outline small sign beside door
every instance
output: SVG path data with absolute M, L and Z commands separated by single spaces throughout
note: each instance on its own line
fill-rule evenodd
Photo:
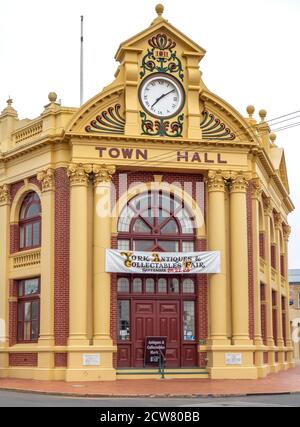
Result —
M 83 360 L 83 366 L 100 366 L 100 354 L 96 354 L 98 353 L 94 354 L 83 354 L 82 358 Z
M 161 357 L 165 358 L 166 353 L 167 337 L 146 337 L 145 340 L 145 352 L 144 365 L 147 366 L 159 366 L 160 360 Z
M 225 361 L 226 365 L 242 365 L 242 354 L 238 353 L 226 353 L 225 356 Z

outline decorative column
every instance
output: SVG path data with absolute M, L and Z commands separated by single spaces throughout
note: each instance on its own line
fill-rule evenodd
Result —
M 287 278 L 286 283 L 286 338 L 286 346 L 288 350 L 287 353 L 287 360 L 289 368 L 295 366 L 294 353 L 293 340 L 292 342 L 291 329 L 289 311 L 289 296 L 290 298 L 289 289 L 289 283 Z M 285 249 L 285 271 L 288 275 L 288 243 L 291 232 L 291 227 L 287 224 L 283 224 L 283 233 Z
M 9 367 L 8 357 L 8 353 L 6 350 L 9 344 L 8 329 L 8 295 L 9 297 L 8 289 L 9 285 L 8 276 L 8 267 L 9 245 L 9 225 L 10 203 L 10 199 L 9 186 L 5 184 L 0 186 L 0 233 L 1 237 L 0 242 L 0 377 L 5 377 L 7 374 L 5 370 Z
M 276 248 L 276 253 L 277 263 L 276 267 L 277 271 L 277 278 L 276 282 L 277 286 L 277 339 L 277 345 L 279 349 L 283 350 L 284 344 L 283 336 L 282 313 L 282 303 L 281 294 L 282 296 L 281 287 L 281 264 L 280 260 L 281 256 L 281 249 L 280 245 L 281 239 L 281 233 L 282 225 L 283 221 L 280 213 L 276 213 L 274 216 L 275 227 L 277 247 Z M 284 352 L 279 350 L 278 357 L 278 361 L 280 365 L 281 369 L 283 369 L 284 359 Z
M 209 275 L 209 301 L 210 335 L 210 344 L 223 345 L 229 344 L 227 333 L 227 292 L 226 255 L 227 251 L 226 240 L 225 197 L 226 186 L 225 179 L 227 173 L 220 171 L 209 171 L 207 182 L 208 188 L 208 245 L 210 251 L 220 251 L 221 257 L 221 273 Z
M 93 271 L 93 282 L 94 328 L 93 338 L 95 346 L 112 346 L 112 341 L 110 331 L 110 274 L 105 272 L 105 267 L 106 249 L 111 248 L 111 182 L 112 176 L 115 172 L 115 166 L 98 165 L 94 165 L 93 169 L 94 175 L 94 221 L 93 260 L 94 264 Z
M 263 199 L 264 206 L 265 224 L 266 229 L 265 232 L 265 249 L 266 271 L 267 280 L 266 287 L 266 312 L 267 334 L 267 346 L 269 347 L 268 352 L 268 365 L 274 367 L 275 363 L 274 343 L 273 334 L 273 324 L 272 301 L 271 272 L 271 238 L 270 233 L 271 221 L 271 217 L 273 214 L 273 207 L 272 200 L 269 196 Z
M 71 185 L 70 233 L 70 303 L 69 346 L 84 346 L 89 344 L 87 333 L 87 306 L 88 288 L 87 284 L 88 270 L 88 200 L 87 196 L 88 190 L 89 175 L 92 171 L 92 166 L 80 164 L 73 164 L 69 166 L 68 173 Z
M 38 344 L 42 347 L 47 347 L 49 351 L 43 351 L 38 354 L 38 366 L 42 371 L 37 373 L 36 379 L 52 379 L 49 370 L 54 368 L 54 354 L 51 349 L 54 345 L 54 215 L 55 211 L 54 206 L 55 201 L 54 184 L 54 170 L 50 168 L 37 174 L 37 179 L 42 183 L 42 195 L 41 199 L 42 213 L 41 250 L 41 279 L 40 302 L 40 335 Z
M 264 364 L 263 359 L 263 351 L 258 351 L 263 345 L 261 326 L 261 294 L 259 273 L 260 265 L 259 235 L 260 230 L 259 225 L 259 201 L 261 197 L 262 191 L 262 187 L 261 182 L 259 178 L 254 178 L 252 181 L 252 224 L 253 228 L 252 232 L 253 238 L 253 270 L 254 292 L 254 339 L 257 350 L 255 353 L 255 365 L 260 367 Z
M 249 331 L 249 305 L 248 282 L 248 259 L 247 224 L 247 204 L 246 193 L 250 176 L 242 172 L 233 172 L 231 176 L 230 201 L 230 210 L 231 264 L 232 305 L 232 320 L 233 344 L 236 345 L 250 344 Z

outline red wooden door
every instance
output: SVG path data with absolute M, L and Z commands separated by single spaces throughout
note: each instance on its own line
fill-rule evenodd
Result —
M 146 300 L 133 300 L 132 314 L 134 319 L 133 324 L 132 336 L 133 348 L 133 367 L 144 367 L 144 354 L 145 336 L 166 336 L 167 338 L 166 367 L 176 367 L 180 366 L 180 301 Z
M 145 336 L 156 336 L 156 329 L 155 325 L 156 319 L 156 300 L 133 300 L 132 308 L 133 324 L 132 336 L 133 348 L 133 367 L 144 367 L 144 354 Z
M 166 366 L 167 367 L 180 367 L 180 301 L 157 301 L 158 325 L 158 336 L 167 336 Z

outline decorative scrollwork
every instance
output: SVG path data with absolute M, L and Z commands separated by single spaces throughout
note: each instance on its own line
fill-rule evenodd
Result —
M 174 41 L 165 34 L 158 34 L 152 37 L 148 42 L 152 49 L 148 49 L 146 54 L 143 58 L 141 68 L 140 77 L 143 78 L 147 71 L 152 72 L 168 73 L 173 74 L 178 73 L 179 77 L 183 80 L 184 76 L 182 64 L 180 60 L 177 56 L 177 52 L 172 50 L 176 47 L 176 42 Z
M 177 121 L 172 122 L 163 120 L 165 119 L 153 120 L 147 119 L 145 112 L 140 112 L 140 116 L 142 120 L 142 127 L 143 135 L 157 136 L 178 137 L 182 137 L 183 126 L 184 116 L 183 114 L 177 117 Z
M 125 120 L 120 114 L 121 105 L 117 104 L 114 106 L 110 107 L 97 116 L 95 120 L 91 121 L 90 125 L 86 126 L 85 130 L 90 133 L 113 134 L 124 134 L 125 124 Z
M 234 140 L 237 136 L 228 128 L 227 128 L 225 124 L 221 122 L 221 120 L 217 118 L 212 114 L 207 111 L 204 111 L 204 118 L 200 125 L 202 132 L 202 138 L 206 140 Z

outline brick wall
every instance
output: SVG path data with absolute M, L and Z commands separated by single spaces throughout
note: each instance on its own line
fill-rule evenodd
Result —
M 55 345 L 66 345 L 69 333 L 69 255 L 70 225 L 70 186 L 66 168 L 60 168 L 55 171 L 55 244 L 55 260 L 54 283 L 54 311 L 55 309 L 54 323 Z
M 17 342 L 17 309 L 18 305 L 17 300 L 17 281 L 13 280 L 9 280 L 9 296 L 10 298 L 14 298 L 16 300 L 11 300 L 9 303 L 9 345 L 12 346 L 16 344 Z
M 25 366 L 32 367 L 36 367 L 38 364 L 38 354 L 36 353 L 10 353 L 9 356 L 9 366 L 22 366 L 27 367 Z
M 10 227 L 10 254 L 13 254 L 19 251 L 19 228 L 18 224 L 11 224 Z M 18 181 L 20 182 L 15 183 L 10 186 L 10 195 L 11 201 L 12 203 L 18 191 L 24 186 L 24 182 L 22 181 Z
M 118 317 L 117 308 L 117 274 L 113 273 L 111 275 L 111 299 L 110 303 L 111 313 L 110 320 L 111 336 L 114 345 L 117 345 L 117 321 Z M 117 249 L 117 239 L 116 237 L 112 237 L 111 242 L 111 248 L 113 249 Z M 117 353 L 113 353 L 113 365 L 116 369 L 117 365 Z
M 278 293 L 276 291 L 272 291 L 272 317 L 273 331 L 273 335 L 274 343 L 277 347 L 278 337 L 277 318 L 278 315 L 277 302 Z
M 196 303 L 196 339 L 197 341 L 201 339 L 207 340 L 208 336 L 208 275 L 196 275 L 196 294 L 197 298 Z M 207 251 L 207 243 L 205 239 L 196 239 L 195 251 Z M 202 353 L 198 353 L 198 367 L 206 367 L 206 360 L 207 354 Z
M 161 172 L 153 173 L 155 172 L 142 172 L 144 171 L 136 172 L 120 171 L 113 176 L 113 183 L 116 190 L 116 194 L 115 196 L 117 200 L 126 192 L 128 188 L 134 184 L 141 183 L 147 183 L 154 182 L 154 175 L 163 175 L 163 182 L 176 185 L 181 188 L 185 189 L 195 200 L 198 193 L 197 203 L 201 206 L 205 206 L 205 195 L 201 188 L 197 194 L 197 183 L 203 182 L 204 178 L 202 174 L 185 174 L 169 173 L 165 174 Z M 192 187 L 191 189 L 185 186 L 186 182 L 190 182 Z
M 264 345 L 267 345 L 267 317 L 266 294 L 266 287 L 265 285 L 261 283 L 260 285 L 260 289 L 261 309 L 261 330 L 262 338 Z
M 54 358 L 55 363 L 55 367 L 67 367 L 67 353 L 55 353 Z
M 261 258 L 265 259 L 265 236 L 264 232 L 260 232 L 259 235 L 259 253 Z
M 272 266 L 275 270 L 277 266 L 276 257 L 276 247 L 275 245 L 271 245 L 271 268 Z

